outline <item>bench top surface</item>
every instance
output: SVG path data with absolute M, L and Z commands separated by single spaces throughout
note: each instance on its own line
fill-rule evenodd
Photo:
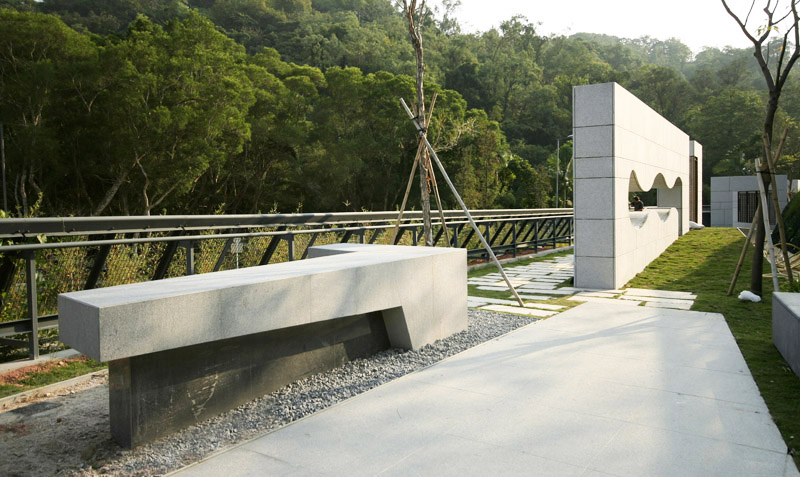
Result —
M 782 292 L 773 292 L 773 299 L 780 301 L 784 306 L 796 315 L 800 316 L 800 293 Z
M 360 244 L 333 244 L 313 248 L 333 254 L 315 258 L 209 273 L 192 275 L 124 285 L 65 293 L 60 295 L 92 306 L 101 307 L 148 301 L 215 290 L 294 278 L 409 259 L 457 252 L 458 249 L 414 246 L 399 246 Z

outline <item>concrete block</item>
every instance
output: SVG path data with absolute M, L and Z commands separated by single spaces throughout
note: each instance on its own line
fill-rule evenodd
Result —
M 774 344 L 796 375 L 800 378 L 800 293 L 775 292 L 773 296 L 772 321 L 772 338 Z
M 466 304 L 466 270 L 446 272 L 437 268 L 437 273 L 449 273 L 452 280 L 433 282 L 419 282 L 419 267 L 424 266 L 433 273 L 437 256 L 453 255 L 446 263 L 466 262 L 465 251 L 460 249 L 349 244 L 313 247 L 310 256 L 324 252 L 327 256 L 306 260 L 99 289 L 59 294 L 60 330 L 62 341 L 99 361 L 107 361 L 336 318 L 402 307 L 406 311 L 414 349 L 430 342 L 423 325 L 433 313 L 433 297 L 443 293 L 449 297 L 462 297 Z M 410 345 L 398 336 L 398 346 Z M 466 306 L 462 322 L 466 328 Z M 461 279 L 455 277 L 463 271 Z
M 576 159 L 585 158 L 590 158 L 609 157 L 614 154 L 613 149 L 612 133 L 613 129 L 611 126 L 596 126 L 590 127 L 576 128 L 574 134 L 574 155 Z
M 712 203 L 731 203 L 731 194 L 730 190 L 725 189 L 725 190 L 720 189 L 718 190 L 712 190 L 711 195 L 711 199 Z
M 724 176 L 722 177 L 711 177 L 711 188 L 712 192 L 715 190 L 730 190 L 730 176 Z
M 601 289 L 613 289 L 617 287 L 614 284 L 614 258 L 582 256 L 576 255 L 575 276 L 574 282 L 576 288 Z
M 573 126 L 576 128 L 587 126 L 608 125 L 612 123 L 612 115 L 613 83 L 605 83 L 578 87 L 574 88 Z
M 614 221 L 604 220 L 587 220 L 575 219 L 576 252 L 583 256 L 606 257 L 612 257 L 614 252 Z
M 607 178 L 613 176 L 612 164 L 613 166 L 613 159 L 609 157 L 603 157 L 599 158 L 575 158 L 575 178 Z
M 610 179 L 575 179 L 575 205 L 574 209 L 575 219 L 611 219 L 614 217 L 613 188 L 610 183 Z
M 63 294 L 59 295 L 60 340 L 97 360 L 110 362 L 111 432 L 121 445 L 133 446 L 226 410 L 305 375 L 338 365 L 353 356 L 374 352 L 388 345 L 416 349 L 467 328 L 466 250 L 460 249 L 347 244 L 313 247 L 306 260 Z
M 731 176 L 729 190 L 735 191 L 739 191 L 758 190 L 758 185 L 756 181 L 755 176 Z

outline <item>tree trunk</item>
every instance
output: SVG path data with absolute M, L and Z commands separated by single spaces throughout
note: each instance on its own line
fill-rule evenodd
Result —
M 764 120 L 763 132 L 765 137 L 764 160 L 757 174 L 758 180 L 763 180 L 765 193 L 769 193 L 770 182 L 768 161 L 772 160 L 771 149 L 774 119 L 778 109 L 781 92 L 792 68 L 800 56 L 800 17 L 797 10 L 797 0 L 789 0 L 789 12 L 778 12 L 779 1 L 774 3 L 768 0 L 763 10 L 766 16 L 766 24 L 755 21 L 758 27 L 756 36 L 748 30 L 747 24 L 756 4 L 754 0 L 744 21 L 731 10 L 727 0 L 722 0 L 722 4 L 727 12 L 736 22 L 744 34 L 754 46 L 753 54 L 765 79 L 769 95 L 769 99 Z M 763 247 L 766 231 L 760 220 L 756 226 L 755 247 L 751 272 L 751 291 L 761 296 L 762 290 Z M 764 57 L 763 46 L 773 32 L 779 31 L 778 23 L 788 20 L 789 26 L 784 25 L 780 30 L 784 31 L 779 57 L 775 65 L 775 75 L 770 70 L 770 64 Z M 793 42 L 790 42 L 789 34 L 793 35 Z M 791 50 L 790 56 L 785 55 Z
M 419 124 L 425 131 L 428 125 L 425 112 L 424 85 L 424 73 L 425 69 L 423 45 L 421 33 L 422 16 L 425 8 L 425 0 L 423 0 L 418 10 L 416 0 L 411 0 L 410 4 L 405 0 L 403 4 L 413 47 L 415 51 L 416 63 L 416 84 L 417 102 L 416 111 Z M 421 207 L 423 215 L 423 233 L 425 244 L 433 247 L 432 227 L 430 209 L 430 194 L 429 183 L 430 157 L 427 148 L 423 148 L 419 168 L 420 174 L 419 178 L 421 193 Z

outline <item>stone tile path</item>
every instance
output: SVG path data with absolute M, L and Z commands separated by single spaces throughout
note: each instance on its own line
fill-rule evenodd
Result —
M 523 300 L 538 302 L 567 297 L 571 301 L 600 303 L 623 300 L 627 304 L 669 309 L 690 310 L 697 295 L 687 292 L 666 291 L 631 288 L 620 290 L 589 290 L 569 286 L 557 287 L 574 276 L 574 255 L 568 255 L 526 265 L 503 267 L 512 285 Z M 512 313 L 546 317 L 556 313 L 545 315 L 530 308 L 543 308 L 534 303 L 527 303 L 525 308 L 521 308 L 510 292 L 509 299 L 495 299 L 476 296 L 470 296 L 468 300 L 469 307 Z M 476 286 L 478 290 L 487 291 L 506 292 L 508 288 L 500 273 L 491 273 L 483 276 L 468 279 L 468 284 Z M 554 312 L 558 310 L 548 309 Z

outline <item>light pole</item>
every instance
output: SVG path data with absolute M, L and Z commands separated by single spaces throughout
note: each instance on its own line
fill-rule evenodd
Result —
M 559 202 L 559 197 L 558 190 L 560 175 L 560 141 L 565 139 L 569 139 L 574 136 L 571 134 L 565 137 L 557 139 L 557 158 L 556 173 L 555 202 L 555 208 L 558 208 Z

